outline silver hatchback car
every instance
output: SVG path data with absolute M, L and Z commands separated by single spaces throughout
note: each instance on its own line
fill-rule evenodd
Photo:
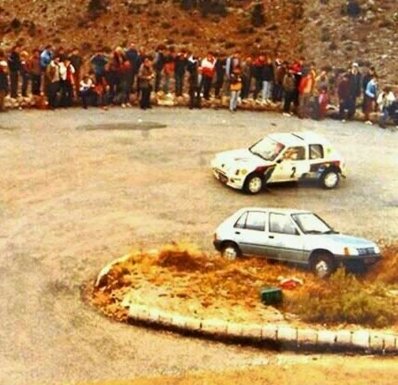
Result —
M 340 234 L 334 230 L 316 214 L 306 211 L 290 209 L 262 208 L 242 208 L 225 220 L 217 229 L 214 235 L 214 245 L 227 259 L 234 259 L 242 255 L 253 255 L 265 257 L 268 259 L 289 262 L 309 267 L 316 275 L 322 278 L 329 276 L 340 263 L 350 267 L 358 267 L 362 270 L 380 260 L 380 249 L 374 242 L 361 238 Z

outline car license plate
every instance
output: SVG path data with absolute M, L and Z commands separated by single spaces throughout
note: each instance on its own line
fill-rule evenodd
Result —
M 369 264 L 367 265 L 373 264 L 377 262 L 377 258 L 373 257 L 371 258 L 369 258 L 365 259 L 365 264 Z
M 215 172 L 216 175 L 218 180 L 223 183 L 227 183 L 228 179 L 226 176 L 216 169 Z

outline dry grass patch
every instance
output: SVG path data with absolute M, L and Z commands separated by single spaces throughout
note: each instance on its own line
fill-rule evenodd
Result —
M 384 327 L 398 324 L 397 314 L 398 310 L 397 298 L 389 295 L 390 282 L 394 282 L 392 269 L 397 259 L 397 248 L 386 249 L 387 257 L 381 266 L 367 276 L 357 278 L 340 269 L 328 280 L 321 280 L 302 269 L 298 270 L 283 264 L 272 264 L 261 258 L 244 258 L 233 261 L 227 261 L 216 254 L 210 255 L 201 251 L 194 245 L 187 243 L 172 243 L 163 247 L 159 252 L 149 253 L 142 251 L 132 253 L 126 262 L 115 264 L 93 292 L 93 302 L 107 314 L 120 320 L 127 319 L 127 311 L 120 306 L 122 301 L 127 295 L 132 303 L 152 306 L 160 309 L 201 318 L 219 318 L 235 322 L 286 322 L 287 319 L 298 324 L 302 321 L 334 325 L 347 323 L 373 327 Z M 259 294 L 261 287 L 278 286 L 282 277 L 293 277 L 302 280 L 304 284 L 292 290 L 284 290 L 284 302 L 279 308 L 265 306 L 261 303 Z

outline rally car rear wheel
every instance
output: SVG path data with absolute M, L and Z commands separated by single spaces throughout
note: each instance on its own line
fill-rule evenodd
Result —
M 339 173 L 337 171 L 332 169 L 327 169 L 329 170 L 325 170 L 320 179 L 321 186 L 326 189 L 331 189 L 336 188 L 339 183 L 340 177 L 339 178 Z
M 262 176 L 261 176 L 257 174 L 252 174 L 247 177 L 245 181 L 244 190 L 246 193 L 253 194 L 253 195 L 259 193 L 263 188 L 264 182 Z

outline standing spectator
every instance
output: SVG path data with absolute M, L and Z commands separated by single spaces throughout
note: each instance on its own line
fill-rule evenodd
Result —
M 122 81 L 123 70 L 123 66 L 125 61 L 124 52 L 122 47 L 116 47 L 113 53 L 111 61 L 109 62 L 108 73 L 108 79 L 107 79 L 110 89 L 110 97 L 114 104 L 122 104 L 122 107 L 126 107 L 124 95 L 124 91 Z
M 75 70 L 69 58 L 65 56 L 59 65 L 60 77 L 60 103 L 59 103 L 61 107 L 71 107 L 73 103 L 74 79 Z
M 81 76 L 81 71 L 83 64 L 83 59 L 78 48 L 76 47 L 72 50 L 72 54 L 70 56 L 70 62 L 73 67 L 75 71 L 74 76 L 73 74 L 74 79 L 73 79 L 75 91 L 75 95 L 77 96 L 79 92 L 79 87 Z
M 235 66 L 232 73 L 229 78 L 230 88 L 230 105 L 229 107 L 230 111 L 236 111 L 239 97 L 242 86 L 241 70 L 240 66 Z
M 272 59 L 268 56 L 265 61 L 264 65 L 262 69 L 262 102 L 268 104 L 271 102 L 272 90 L 273 86 L 274 74 L 274 68 L 272 63 Z
M 160 86 L 162 79 L 162 74 L 164 67 L 165 63 L 165 59 L 164 50 L 165 49 L 164 45 L 159 45 L 155 53 L 155 56 L 153 65 L 155 73 L 155 92 L 157 92 L 160 90 Z
M 251 84 L 253 76 L 252 65 L 252 58 L 251 56 L 247 56 L 243 62 L 242 65 L 242 84 L 241 99 L 244 100 L 248 98 L 250 93 L 251 88 Z
M 103 79 L 101 78 L 105 76 L 105 68 L 108 62 L 108 59 L 105 54 L 103 50 L 99 49 L 90 59 L 90 63 L 95 75 L 96 81 L 97 82 L 101 81 Z
M 231 58 L 225 59 L 222 54 L 218 54 L 216 59 L 215 68 L 215 73 L 216 79 L 214 87 L 215 89 L 215 97 L 220 99 L 221 95 L 221 91 L 223 87 L 224 81 L 224 74 L 226 74 L 226 61 L 230 60 L 229 64 L 231 68 L 232 66 Z M 227 78 L 227 82 L 229 85 L 229 79 L 232 73 L 228 73 Z
M 305 118 L 309 117 L 309 107 L 315 86 L 315 80 L 316 76 L 315 73 L 314 66 L 312 63 L 310 70 L 305 71 L 302 76 L 300 81 L 299 88 L 299 118 Z
M 200 85 L 201 81 L 199 75 L 201 69 L 198 64 L 198 60 L 192 54 L 187 61 L 187 70 L 189 74 L 188 82 L 189 84 L 189 109 L 197 108 L 201 109 L 201 104 Z
M 259 94 L 263 87 L 263 77 L 264 67 L 266 62 L 265 60 L 265 56 L 261 53 L 255 60 L 253 64 L 253 76 L 255 80 L 255 82 L 254 99 L 257 100 Z
M 293 103 L 296 111 L 298 111 L 299 105 L 299 88 L 303 74 L 304 59 L 302 56 L 301 58 L 295 61 L 292 66 L 294 73 L 294 74 L 296 81 L 296 88 L 295 90 Z
M 50 109 L 55 109 L 58 105 L 58 95 L 60 84 L 60 57 L 56 55 L 47 67 L 45 75 L 46 79 L 47 89 L 47 95 Z
M 134 90 L 135 79 L 136 77 L 141 63 L 139 61 L 139 55 L 135 45 L 135 43 L 131 43 L 129 48 L 126 52 L 125 54 L 127 59 L 130 63 L 130 70 L 129 75 L 130 73 L 129 82 L 129 87 L 130 93 L 135 91 Z
M 140 90 L 138 73 L 140 68 L 143 63 L 145 58 L 148 56 L 146 53 L 145 47 L 140 47 L 138 54 L 137 61 L 137 96 L 141 95 L 140 94 Z
M 325 118 L 327 110 L 327 106 L 329 105 L 330 100 L 327 86 L 322 85 L 324 86 L 321 86 L 320 91 L 318 97 L 319 110 L 319 114 L 318 116 L 319 120 L 323 120 Z
M 365 112 L 364 110 L 365 118 L 365 124 L 373 125 L 371 124 L 373 124 L 371 120 L 370 119 L 370 113 L 375 111 L 378 89 L 377 78 L 375 74 L 367 84 L 365 92 Z
M 163 86 L 163 90 L 165 94 L 169 94 L 170 90 L 170 81 L 175 71 L 175 54 L 174 47 L 170 47 L 168 53 L 165 57 L 164 70 L 164 77 L 165 77 Z
M 347 106 L 348 110 L 347 119 L 351 120 L 354 116 L 356 111 L 356 107 L 357 99 L 361 94 L 361 75 L 359 69 L 358 63 L 353 63 L 350 70 L 348 74 L 349 94 L 347 102 Z
M 380 111 L 380 114 L 379 125 L 382 129 L 386 128 L 386 124 L 388 119 L 391 114 L 391 108 L 396 100 L 395 96 L 390 87 L 385 87 L 381 93 L 379 95 L 377 99 L 377 103 L 379 107 Z
M 4 52 L 1 48 L 0 51 L 0 112 L 4 112 L 5 110 L 4 101 L 6 96 L 8 92 L 8 65 L 5 56 Z
M 297 89 L 296 84 L 296 79 L 294 71 L 293 67 L 292 69 L 291 67 L 285 75 L 282 83 L 284 94 L 284 98 L 283 115 L 286 116 L 290 117 L 291 115 L 291 105 L 294 101 L 296 89 Z
M 21 45 L 15 45 L 12 49 L 8 58 L 8 64 L 10 80 L 10 94 L 11 98 L 17 98 L 18 94 L 19 76 L 21 69 L 21 62 L 20 57 Z
M 32 94 L 36 96 L 39 96 L 41 91 L 41 76 L 42 68 L 41 70 L 40 52 L 37 48 L 33 52 L 33 54 L 30 59 L 30 70 L 31 84 Z
M 28 93 L 28 88 L 30 80 L 31 64 L 28 52 L 24 50 L 20 53 L 21 67 L 21 72 L 20 70 L 22 82 L 21 91 L 23 97 L 27 97 Z
M 178 52 L 176 57 L 175 58 L 174 72 L 175 80 L 175 92 L 176 96 L 183 96 L 184 78 L 188 62 L 187 59 L 187 54 L 186 50 L 180 50 L 182 51 Z
M 50 44 L 51 45 L 46 45 L 44 50 L 41 52 L 40 57 L 40 63 L 42 71 L 44 72 L 53 59 L 52 45 Z
M 129 60 L 124 56 L 123 55 L 124 60 L 123 62 L 120 70 L 121 74 L 120 82 L 121 104 L 122 108 L 129 107 L 131 107 L 130 100 L 131 82 L 130 84 L 131 76 L 131 65 Z
M 44 92 L 48 99 L 48 93 L 49 87 L 48 80 L 49 80 L 48 76 L 46 76 L 47 69 L 49 65 L 53 59 L 54 55 L 52 49 L 52 45 L 47 45 L 40 55 L 40 60 L 41 70 L 44 75 L 43 80 L 43 84 Z
M 225 59 L 224 63 L 226 80 L 226 85 L 227 89 L 230 88 L 230 79 L 233 72 L 236 67 L 241 67 L 241 53 L 238 49 L 232 55 Z
M 201 64 L 202 70 L 203 95 L 203 97 L 207 100 L 211 99 L 210 98 L 210 91 L 213 79 L 215 72 L 215 68 L 216 60 L 212 52 L 208 52 L 207 56 L 203 59 Z
M 80 96 L 82 100 L 82 105 L 84 109 L 87 109 L 94 94 L 94 83 L 92 79 L 91 79 L 89 75 L 85 74 L 79 84 L 79 90 Z M 105 78 L 101 78 L 102 82 Z
M 283 93 L 283 79 L 287 71 L 287 62 L 280 59 L 278 55 L 274 61 L 274 81 L 272 93 L 272 98 L 273 102 L 280 102 L 282 101 Z
M 150 59 L 147 56 L 141 66 L 138 74 L 140 87 L 140 108 L 143 109 L 152 108 L 150 98 L 152 87 L 151 83 L 154 78 L 154 75 Z
M 350 84 L 349 83 L 349 75 L 346 73 L 344 73 L 341 79 L 338 84 L 337 91 L 338 98 L 339 102 L 339 119 L 343 122 L 345 122 L 347 117 L 346 112 L 348 113 L 349 107 L 350 90 L 349 89 Z
M 362 109 L 363 107 L 363 111 L 365 114 L 366 100 L 366 90 L 368 83 L 376 74 L 375 67 L 371 66 L 370 68 L 369 66 L 367 73 L 363 76 L 362 81 L 363 102 Z
M 105 76 L 101 78 L 100 82 L 95 82 L 93 81 L 94 86 L 95 98 L 96 105 L 100 107 L 105 110 L 109 109 L 108 108 L 108 105 L 110 101 L 109 94 L 109 87 L 106 80 L 106 74 Z

